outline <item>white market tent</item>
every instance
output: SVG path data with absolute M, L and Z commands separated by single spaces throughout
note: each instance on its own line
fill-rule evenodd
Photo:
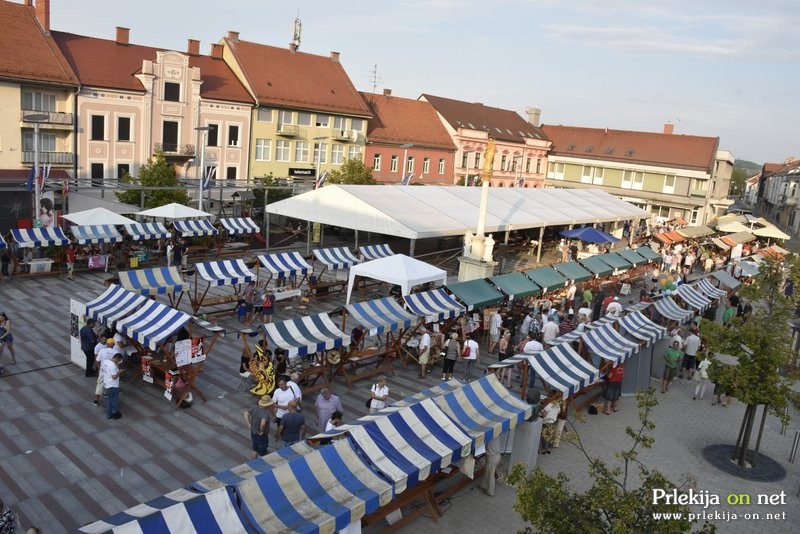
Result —
M 447 275 L 446 271 L 419 260 L 415 259 L 403 254 L 397 254 L 351 266 L 349 274 L 347 297 L 346 303 L 349 304 L 356 275 L 371 278 L 399 285 L 401 289 L 402 295 L 408 295 L 412 287 L 429 282 L 439 282 L 439 286 L 446 283 Z
M 132 219 L 128 218 L 102 207 L 98 207 L 82 211 L 69 213 L 61 217 L 79 226 L 129 225 L 135 223 Z
M 329 225 L 411 239 L 463 235 L 467 230 L 475 232 L 480 208 L 481 188 L 453 186 L 401 186 L 345 185 L 333 184 L 267 205 L 266 212 Z M 503 231 L 572 224 L 576 225 L 649 218 L 650 214 L 601 190 L 588 189 L 496 188 L 492 187 L 489 192 L 485 231 L 489 233 Z
M 144 216 L 168 219 L 181 219 L 192 218 L 211 217 L 212 214 L 184 205 L 176 203 L 172 203 L 143 211 L 136 212 L 136 216 Z

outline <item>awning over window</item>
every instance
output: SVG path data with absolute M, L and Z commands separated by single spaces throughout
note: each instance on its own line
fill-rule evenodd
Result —
M 366 327 L 370 336 L 409 327 L 417 317 L 406 311 L 393 297 L 388 297 L 347 305 L 346 309 L 352 320 L 356 323 Z
M 63 246 L 69 243 L 69 239 L 64 234 L 61 228 L 55 227 L 51 228 L 37 228 L 11 229 L 12 236 L 19 246 L 24 248 L 27 247 Z
M 540 287 L 543 293 L 547 293 L 556 289 L 563 288 L 567 283 L 567 279 L 560 273 L 549 266 L 544 266 L 525 271 L 524 273 Z
M 147 296 L 168 293 L 180 293 L 183 289 L 184 282 L 181 277 L 180 269 L 177 267 L 161 267 L 155 268 L 122 271 L 118 272 L 119 283 L 124 288 L 135 293 Z
M 329 316 L 325 313 L 283 321 L 263 324 L 268 337 L 273 344 L 288 351 L 289 356 L 302 356 L 316 352 L 330 350 L 341 346 L 345 343 L 349 342 L 350 336 L 341 331 L 333 322 Z
M 396 254 L 391 249 L 388 244 L 381 244 L 379 245 L 371 245 L 359 247 L 359 250 L 365 262 L 368 261 L 390 256 Z
M 426 322 L 435 322 L 447 319 L 461 316 L 466 312 L 466 308 L 461 304 L 451 295 L 441 288 L 438 288 L 433 290 L 405 295 L 403 298 L 406 306 L 411 312 L 420 317 L 424 317 Z
M 313 251 L 314 256 L 328 268 L 332 270 L 345 269 L 361 262 L 345 247 L 339 247 L 337 248 L 317 249 Z
M 520 272 L 514 272 L 491 277 L 490 281 L 504 293 L 512 298 L 519 298 L 538 294 L 541 290 L 537 285 Z
M 640 312 L 633 312 L 621 318 L 619 322 L 620 325 L 628 335 L 646 342 L 648 346 L 653 344 L 666 336 L 667 330 L 665 327 L 655 324 L 647 318 Z
M 499 291 L 493 287 L 483 278 L 474 280 L 447 285 L 447 288 L 467 306 L 467 311 L 471 311 L 475 308 L 481 308 L 501 302 L 505 299 L 504 295 Z
M 137 223 L 125 225 L 125 230 L 131 237 L 135 241 L 154 239 L 169 239 L 172 235 L 162 223 L 152 222 L 150 223 Z
M 241 284 L 249 282 L 256 279 L 256 275 L 250 271 L 242 259 L 229 260 L 197 263 L 195 267 L 198 275 L 205 280 L 216 286 Z
M 305 274 L 312 270 L 312 266 L 301 256 L 299 252 L 287 252 L 282 253 L 263 255 L 257 257 L 261 264 L 270 272 L 280 278 L 295 276 L 299 274 Z
M 250 218 L 221 218 L 220 222 L 230 235 L 242 235 L 258 233 L 260 230 L 257 224 Z
M 615 252 L 627 261 L 636 266 L 641 265 L 648 262 L 648 259 L 638 253 L 639 249 L 635 250 L 629 249 L 621 249 Z
M 553 267 L 568 279 L 574 282 L 579 282 L 591 279 L 594 275 L 575 261 L 570 261 L 570 262 L 554 264 Z
M 76 239 L 77 243 L 81 245 L 91 243 L 114 243 L 122 241 L 123 237 L 113 225 L 86 225 L 84 226 L 70 226 L 71 232 Z
M 216 235 L 218 234 L 218 230 L 214 228 L 210 221 L 203 219 L 199 219 L 195 220 L 175 220 L 173 223 L 176 230 L 184 237 L 194 237 Z
M 614 270 L 614 269 L 601 259 L 599 255 L 582 258 L 579 263 L 588 270 L 597 276 L 603 276 L 611 274 Z

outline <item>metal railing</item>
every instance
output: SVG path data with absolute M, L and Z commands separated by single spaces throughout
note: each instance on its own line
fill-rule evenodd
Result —
M 276 133 L 279 135 L 288 136 L 295 136 L 295 137 L 299 135 L 299 126 L 296 125 L 280 124 L 277 127 Z
M 40 164 L 47 164 L 70 165 L 74 163 L 75 159 L 75 154 L 71 152 L 59 152 L 39 151 L 39 160 Z M 22 151 L 22 164 L 35 163 L 35 151 Z
M 34 122 L 32 121 L 26 121 L 25 117 L 32 115 L 47 115 L 47 119 L 39 121 L 34 121 L 43 124 L 50 124 L 73 125 L 73 114 L 69 113 L 50 111 L 20 109 L 20 119 L 24 122 Z

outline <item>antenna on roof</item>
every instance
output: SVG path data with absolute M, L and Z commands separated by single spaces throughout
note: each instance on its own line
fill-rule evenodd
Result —
M 289 46 L 291 51 L 294 52 L 298 50 L 300 46 L 301 42 L 302 28 L 302 23 L 299 17 L 299 9 L 298 14 L 294 21 L 292 39 Z
M 382 80 L 378 73 L 377 63 L 373 68 L 370 72 L 370 80 L 372 83 L 373 90 L 371 91 L 376 94 L 378 83 Z

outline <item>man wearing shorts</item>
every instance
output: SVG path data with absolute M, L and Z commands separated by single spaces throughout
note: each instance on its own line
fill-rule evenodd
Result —
M 684 356 L 682 362 L 682 367 L 680 373 L 680 378 L 684 378 L 684 373 L 685 371 L 688 375 L 685 378 L 692 379 L 696 368 L 696 357 L 701 345 L 701 339 L 697 334 L 696 329 L 692 328 L 690 335 L 683 341 Z
M 683 353 L 680 347 L 680 341 L 675 340 L 667 350 L 663 357 L 665 361 L 665 365 L 661 392 L 664 393 L 669 390 L 670 383 L 677 373 L 680 364 L 683 358 Z
M 424 326 L 421 328 L 422 335 L 418 349 L 419 351 L 420 374 L 418 378 L 423 380 L 426 376 L 426 368 L 429 361 L 431 340 L 430 334 Z
M 488 352 L 493 353 L 495 348 L 497 347 L 499 343 L 502 324 L 503 321 L 498 309 L 490 316 L 489 343 Z

